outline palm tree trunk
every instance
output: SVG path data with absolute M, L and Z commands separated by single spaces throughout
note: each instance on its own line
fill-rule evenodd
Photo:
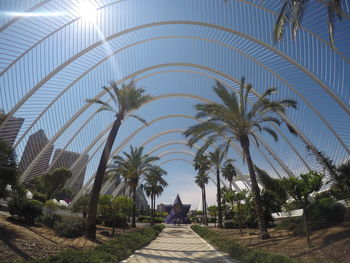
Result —
M 202 222 L 205 226 L 205 207 L 204 198 L 204 194 L 203 187 L 201 187 L 202 201 Z
M 303 217 L 304 225 L 306 236 L 308 248 L 311 248 L 311 242 L 310 237 L 308 224 L 306 212 L 305 205 L 303 205 Z
M 220 170 L 218 166 L 217 168 L 216 174 L 217 176 L 217 195 L 218 211 L 218 228 L 223 228 L 222 222 L 222 218 L 221 201 L 221 197 L 220 180 Z
M 207 210 L 206 196 L 206 192 L 205 185 L 203 187 L 203 191 L 204 199 L 203 197 L 204 207 L 204 211 L 205 221 L 205 225 L 208 225 Z
M 244 154 L 246 158 L 249 171 L 252 188 L 252 192 L 254 197 L 255 207 L 259 230 L 261 239 L 269 239 L 270 237 L 268 233 L 267 226 L 263 213 L 262 204 L 260 194 L 260 190 L 257 181 L 253 163 L 251 157 L 249 147 L 249 140 L 247 136 L 240 139 L 242 140 L 240 141 Z
M 99 197 L 106 168 L 108 160 L 110 156 L 111 150 L 113 145 L 120 126 L 122 121 L 124 117 L 119 115 L 118 115 L 116 120 L 114 122 L 107 139 L 100 161 L 99 165 L 96 172 L 94 183 L 91 193 L 89 204 L 88 213 L 86 222 L 85 235 L 86 238 L 94 240 L 96 239 L 96 222 L 97 208 Z
M 154 219 L 153 224 L 155 224 L 155 219 L 156 213 L 155 215 L 156 211 L 155 209 L 156 203 L 156 195 L 154 195 L 154 200 L 153 198 L 154 205 L 153 206 L 154 210 L 153 208 L 154 214 Z
M 154 211 L 155 207 L 153 206 L 155 206 L 154 201 L 154 197 L 155 199 L 153 192 L 151 195 L 151 226 L 155 225 L 154 224 Z
M 136 186 L 133 186 L 132 189 L 132 193 L 134 204 L 133 202 L 132 218 L 132 228 L 136 228 Z
M 153 226 L 155 223 L 155 197 L 153 193 L 152 204 L 152 208 L 153 206 L 152 210 L 152 214 L 151 225 Z
M 241 215 L 241 205 L 239 201 L 237 204 L 238 220 L 239 228 L 241 237 L 243 235 L 242 230 Z

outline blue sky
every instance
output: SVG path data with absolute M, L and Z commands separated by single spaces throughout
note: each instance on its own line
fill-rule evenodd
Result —
M 342 102 L 349 106 L 350 96 L 349 56 L 350 52 L 350 22 L 346 17 L 342 23 L 336 22 L 336 53 L 316 38 L 328 39 L 326 24 L 326 10 L 319 4 L 312 1 L 302 25 L 317 33 L 317 37 L 300 29 L 296 41 L 291 40 L 288 28 L 285 40 L 275 45 L 271 41 L 272 29 L 275 17 L 272 13 L 278 11 L 282 1 L 248 1 L 268 9 L 262 9 L 237 0 L 232 0 L 225 4 L 222 0 L 159 0 L 95 1 L 94 6 L 100 6 L 95 23 L 80 19 L 73 21 L 79 14 L 75 2 L 54 0 L 39 8 L 36 12 L 66 12 L 64 16 L 24 17 L 0 33 L 0 68 L 2 72 L 26 50 L 33 48 L 0 76 L 1 107 L 8 111 L 26 94 L 33 88 L 38 87 L 37 91 L 14 115 L 26 118 L 19 138 L 36 118 L 61 92 L 66 91 L 31 129 L 18 146 L 17 151 L 20 157 L 29 136 L 42 127 L 50 139 L 86 104 L 86 99 L 95 97 L 104 85 L 153 66 L 157 67 L 138 74 L 135 78 L 141 78 L 137 85 L 144 87 L 148 93 L 156 96 L 175 93 L 198 95 L 217 102 L 211 88 L 216 77 L 232 88 L 238 88 L 233 80 L 218 74 L 222 73 L 239 80 L 243 75 L 259 93 L 272 86 L 280 88 L 276 98 L 293 98 L 299 102 L 298 110 L 288 112 L 288 116 L 317 147 L 339 162 L 349 156 L 339 141 L 307 103 L 313 106 L 331 126 L 346 146 L 350 147 L 350 124 L 348 115 L 323 88 L 306 74 L 305 70 L 314 75 L 339 97 Z M 198 207 L 200 192 L 193 182 L 195 173 L 191 165 L 184 162 L 174 161 L 166 164 L 170 185 L 158 201 L 171 204 L 177 193 L 194 207 Z M 194 115 L 193 105 L 201 101 L 189 98 L 177 97 L 155 101 L 141 108 L 137 113 L 149 121 L 162 116 L 174 114 Z M 66 148 L 71 151 L 82 152 L 112 122 L 113 116 L 108 113 L 98 113 Z M 172 129 L 185 129 L 196 122 L 185 118 L 172 118 L 160 121 L 144 129 L 129 142 L 133 145 L 140 145 L 149 137 L 162 131 Z M 277 145 L 268 136 L 262 136 L 266 141 L 291 170 L 298 174 L 307 169 L 282 137 Z M 82 113 L 54 143 L 55 148 L 62 148 L 97 108 L 92 106 Z M 286 175 L 283 169 L 264 147 L 259 147 L 264 156 L 253 145 L 252 154 L 256 164 L 270 172 L 274 176 L 278 176 L 265 159 L 266 157 L 281 175 Z M 8 10 L 21 12 L 38 2 L 5 0 L 0 3 L 0 22 L 5 23 L 9 18 Z M 281 131 L 285 133 L 291 144 L 310 162 L 310 166 L 317 168 L 315 160 L 307 154 L 303 142 L 286 133 L 286 128 L 282 126 Z M 115 147 L 142 124 L 126 119 L 117 137 Z M 101 153 L 100 142 L 87 153 L 91 156 L 96 152 L 88 167 L 86 177 L 93 175 Z M 168 140 L 184 140 L 183 136 L 179 133 L 163 136 L 146 146 L 146 151 Z M 186 24 L 174 24 L 152 25 L 129 32 L 125 31 L 146 24 L 171 21 L 190 21 Z M 232 150 L 230 157 L 236 159 L 236 165 L 242 172 L 248 173 L 239 155 Z M 208 186 L 209 205 L 215 202 L 215 187 L 211 182 Z M 300 63 L 301 67 L 272 52 L 273 47 L 281 51 L 294 61 Z M 180 144 L 159 149 L 156 154 L 172 149 L 186 147 Z M 163 159 L 180 158 L 191 160 L 189 156 L 174 154 Z M 104 38 L 109 39 L 89 51 L 89 47 Z M 344 10 L 349 11 L 348 2 L 344 1 Z M 236 31 L 220 30 L 215 25 Z M 306 104 L 296 93 L 306 98 Z M 209 26 L 195 24 L 202 21 Z M 68 60 L 80 54 L 75 61 Z M 218 71 L 209 71 L 201 66 Z M 66 67 L 58 68 L 66 62 Z M 268 45 L 260 45 L 259 41 Z

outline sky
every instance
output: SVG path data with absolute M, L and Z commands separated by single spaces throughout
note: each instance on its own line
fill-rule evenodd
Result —
M 112 81 L 136 74 L 137 85 L 145 88 L 146 92 L 154 96 L 170 96 L 146 105 L 136 112 L 148 121 L 167 116 L 144 128 L 120 149 L 127 150 L 130 145 L 141 145 L 149 138 L 163 131 L 179 129 L 183 130 L 197 122 L 187 117 L 194 115 L 193 105 L 202 102 L 196 95 L 214 101 L 219 101 L 211 89 L 216 77 L 232 88 L 237 88 L 236 80 L 244 76 L 260 94 L 268 87 L 277 86 L 280 91 L 276 98 L 292 98 L 298 100 L 298 110 L 286 113 L 291 121 L 322 151 L 339 163 L 349 155 L 329 127 L 336 133 L 346 147 L 350 147 L 350 127 L 349 116 L 334 100 L 332 93 L 348 106 L 350 101 L 350 62 L 350 22 L 344 18 L 343 23 L 336 22 L 336 53 L 317 38 L 321 37 L 328 41 L 325 14 L 325 9 L 318 3 L 311 3 L 302 24 L 319 35 L 317 37 L 300 30 L 295 41 L 291 39 L 288 28 L 284 40 L 274 45 L 271 39 L 272 30 L 275 19 L 273 12 L 277 12 L 283 1 L 257 1 L 255 6 L 236 0 L 227 1 L 198 0 L 135 0 L 117 1 L 111 0 L 91 1 L 95 7 L 99 7 L 96 20 L 78 19 L 80 8 L 76 1 L 64 0 L 53 0 L 38 8 L 33 14 L 20 19 L 0 33 L 0 76 L 0 108 L 10 111 L 24 96 L 35 89 L 35 93 L 16 111 L 15 116 L 26 118 L 17 140 L 21 139 L 16 150 L 20 157 L 30 135 L 42 128 L 50 139 L 62 132 L 52 143 L 56 149 L 65 147 L 71 151 L 82 153 L 87 150 L 91 159 L 87 167 L 85 181 L 95 173 L 106 135 L 101 133 L 113 121 L 113 115 L 106 112 L 95 114 L 97 106 L 86 107 L 86 99 L 93 98 L 101 92 L 101 87 L 107 85 Z M 275 153 L 274 157 L 263 145 L 258 149 L 252 144 L 252 153 L 255 163 L 275 177 L 287 175 L 276 157 L 284 161 L 290 170 L 297 175 L 308 170 L 292 148 L 300 151 L 300 156 L 309 162 L 311 168 L 318 168 L 317 162 L 310 156 L 301 140 L 290 135 L 285 127 L 280 127 L 290 144 L 281 136 L 278 144 L 266 135 L 262 137 Z M 195 172 L 190 164 L 180 161 L 171 161 L 163 166 L 168 172 L 169 186 L 157 202 L 172 203 L 178 192 L 184 203 L 191 203 L 192 208 L 199 208 L 200 190 L 194 183 Z M 14 12 L 23 12 L 39 1 L 0 0 L 0 27 L 13 18 Z M 126 138 L 143 125 L 133 120 L 125 120 L 116 139 L 114 149 L 118 148 Z M 145 145 L 146 152 L 167 141 L 184 141 L 183 135 L 179 132 L 162 136 Z M 236 159 L 235 165 L 246 175 L 247 169 L 238 153 L 231 149 L 229 157 Z M 208 205 L 215 204 L 215 185 L 210 182 L 207 189 Z M 188 150 L 184 144 L 174 144 L 155 151 L 156 155 L 175 149 Z M 193 157 L 181 153 L 165 156 L 161 161 L 179 157 L 191 161 Z M 287 58 L 270 51 L 274 49 L 284 52 Z M 319 83 L 305 73 L 305 69 L 317 77 Z M 350 10 L 346 0 L 344 10 Z M 210 24 L 206 26 L 195 24 L 199 22 Z M 215 25 L 232 30 L 222 30 Z M 252 42 L 249 37 L 258 40 Z M 184 98 L 184 94 L 193 96 Z M 67 130 L 60 130 L 67 125 Z M 168 22 L 160 25 L 154 23 Z M 326 83 L 322 87 L 319 82 Z M 264 8 L 257 8 L 261 4 Z

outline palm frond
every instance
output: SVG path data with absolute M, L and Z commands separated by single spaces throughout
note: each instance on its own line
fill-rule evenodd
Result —
M 231 111 L 236 112 L 237 112 L 238 115 L 239 110 L 237 98 L 234 92 L 231 93 L 229 92 L 228 91 L 223 84 L 218 81 L 216 81 L 216 85 L 214 86 L 214 90 L 215 92 L 223 102 L 225 106 L 231 110 Z
M 145 119 L 142 119 L 144 118 L 137 116 L 139 115 L 129 114 L 131 115 L 127 115 L 129 116 L 136 119 L 141 122 L 147 126 L 148 126 L 148 124 Z
M 107 103 L 97 99 L 87 99 L 86 101 L 89 103 L 101 105 L 103 106 L 103 110 L 107 110 L 109 111 L 116 112 L 114 108 L 112 107 Z
M 298 136 L 298 133 L 297 132 L 290 124 L 286 123 L 286 125 L 290 133 L 295 136 Z
M 113 94 L 109 88 L 104 86 L 104 87 L 101 88 L 104 89 L 109 95 L 116 105 L 118 105 L 118 103 L 116 99 L 116 94 Z
M 290 0 L 286 0 L 282 7 L 278 17 L 274 26 L 273 33 L 273 42 L 275 43 L 278 41 L 283 39 L 286 25 L 287 25 L 290 20 L 291 8 L 291 2 Z
M 304 12 L 306 8 L 309 1 L 310 0 L 299 0 L 297 1 L 293 1 L 292 6 L 292 20 L 291 18 L 292 24 L 292 36 L 295 41 L 296 38 L 296 34 L 301 24 L 302 19 L 304 15 Z
M 264 132 L 265 131 L 270 135 L 271 135 L 276 142 L 278 141 L 278 136 L 276 132 L 270 128 L 266 127 L 263 127 Z
M 251 136 L 254 140 L 258 148 L 260 146 L 259 142 L 255 134 L 254 133 L 250 133 Z M 244 160 L 246 157 L 247 156 L 244 156 Z M 244 155 L 244 152 L 243 153 Z

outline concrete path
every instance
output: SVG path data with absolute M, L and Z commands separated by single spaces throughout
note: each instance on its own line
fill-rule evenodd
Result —
M 159 236 L 146 247 L 137 251 L 127 259 L 122 262 L 127 263 L 143 263 L 184 262 L 196 262 L 200 263 L 204 262 L 209 263 L 228 263 L 237 262 L 239 261 L 234 261 L 229 257 L 218 251 L 197 235 L 187 226 L 172 226 L 168 225 L 160 234 Z

